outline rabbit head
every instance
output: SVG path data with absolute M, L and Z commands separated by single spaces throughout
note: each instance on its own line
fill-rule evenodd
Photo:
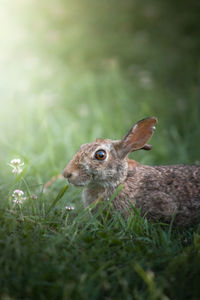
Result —
M 144 119 L 135 124 L 129 131 L 125 137 L 120 140 L 98 139 L 91 143 L 82 145 L 79 150 L 65 168 L 63 174 L 68 180 L 71 183 L 77 186 L 84 186 L 91 184 L 107 187 L 108 186 L 112 186 L 114 187 L 120 184 L 126 178 L 128 170 L 128 154 L 139 149 L 150 150 L 152 146 L 146 144 L 153 134 L 157 120 L 155 117 Z

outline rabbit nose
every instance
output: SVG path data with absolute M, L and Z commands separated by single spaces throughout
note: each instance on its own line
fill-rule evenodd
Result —
M 65 170 L 64 169 L 63 174 L 64 177 L 70 179 L 68 178 L 72 177 L 72 173 L 69 171 Z

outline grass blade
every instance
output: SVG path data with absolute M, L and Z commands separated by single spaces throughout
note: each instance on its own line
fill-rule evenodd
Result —
M 69 187 L 69 185 L 67 185 L 63 187 L 59 192 L 57 196 L 54 200 L 53 203 L 52 203 L 47 211 L 46 216 L 47 217 L 50 212 L 55 206 L 60 199 L 61 199 L 68 189 Z

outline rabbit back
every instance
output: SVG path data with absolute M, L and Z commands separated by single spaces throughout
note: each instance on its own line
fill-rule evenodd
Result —
M 131 204 L 138 208 L 141 208 L 142 214 L 146 214 L 148 218 L 157 219 L 164 219 L 170 222 L 172 214 L 176 214 L 175 221 L 181 225 L 186 225 L 192 223 L 190 222 L 198 221 L 200 213 L 200 166 L 193 165 L 189 166 L 183 165 L 153 166 L 139 165 L 129 170 L 126 179 L 123 184 L 123 189 L 115 199 L 113 205 L 117 211 L 122 211 L 125 215 L 129 214 Z

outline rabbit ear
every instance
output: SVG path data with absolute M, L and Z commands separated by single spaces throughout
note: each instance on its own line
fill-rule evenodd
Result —
M 151 149 L 150 145 L 146 144 L 147 142 L 152 136 L 155 129 L 155 125 L 157 124 L 157 118 L 153 117 L 149 118 L 147 118 L 140 121 L 133 126 L 124 138 L 123 138 L 115 144 L 115 148 L 116 148 L 120 158 L 124 158 L 129 153 L 140 149 L 149 150 Z
M 144 147 L 140 148 L 143 150 L 144 150 L 148 151 L 152 149 L 152 145 L 148 144 L 145 144 Z

